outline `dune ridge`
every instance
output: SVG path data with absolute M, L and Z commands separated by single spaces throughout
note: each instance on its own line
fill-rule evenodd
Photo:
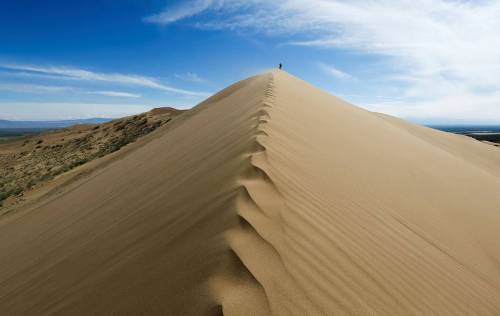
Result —
M 264 98 L 256 113 L 255 145 L 249 156 L 249 168 L 238 180 L 239 187 L 237 196 L 235 200 L 235 208 L 241 224 L 225 233 L 230 249 L 234 252 L 237 258 L 250 273 L 257 284 L 252 286 L 252 291 L 261 290 L 258 294 L 245 293 L 244 289 L 240 294 L 246 299 L 255 296 L 259 297 L 259 301 L 254 301 L 250 304 L 245 304 L 245 300 L 238 299 L 232 300 L 224 297 L 220 302 L 224 314 L 238 314 L 245 313 L 249 315 L 278 314 L 321 314 L 303 291 L 288 291 L 298 287 L 293 277 L 287 269 L 281 257 L 279 249 L 281 241 L 278 233 L 282 229 L 280 221 L 281 213 L 286 207 L 281 195 L 266 171 L 269 167 L 266 158 L 266 151 L 265 138 L 269 137 L 265 127 L 271 118 L 270 112 L 274 105 L 274 76 L 270 75 Z M 228 287 L 225 291 L 234 293 L 235 287 Z M 241 285 L 235 285 L 236 289 L 241 290 Z M 266 269 L 261 269 L 264 264 Z M 280 280 L 278 285 L 275 280 Z
M 9 315 L 107 315 L 111 314 L 204 315 L 496 315 L 500 313 L 500 253 L 497 245 L 500 223 L 500 152 L 495 148 L 470 139 L 433 130 L 357 108 L 281 71 L 275 71 L 240 81 L 207 100 L 137 144 L 132 144 L 125 155 L 35 204 L 0 218 L 0 307 Z

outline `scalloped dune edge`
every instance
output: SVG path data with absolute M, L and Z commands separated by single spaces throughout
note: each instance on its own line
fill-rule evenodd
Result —
M 90 315 L 354 315 L 498 315 L 500 311 L 500 150 L 470 139 L 433 130 L 357 108 L 279 70 L 237 82 L 172 122 L 169 127 L 132 146 L 119 158 L 33 205 L 25 206 L 0 219 L 0 305 L 5 315 Z

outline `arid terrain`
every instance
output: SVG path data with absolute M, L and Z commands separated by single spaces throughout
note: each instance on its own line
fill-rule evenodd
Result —
M 9 203 L 17 202 L 24 192 L 42 184 L 47 181 L 78 166 L 116 151 L 139 138 L 148 134 L 163 125 L 168 123 L 183 111 L 170 108 L 159 108 L 146 113 L 117 120 L 107 123 L 92 125 L 78 125 L 68 128 L 51 131 L 2 143 L 0 143 L 0 205 L 10 197 Z
M 71 134 L 28 141 L 26 153 L 37 157 L 22 174 L 29 180 L 54 171 L 53 166 L 75 165 L 119 148 L 125 141 L 109 136 L 133 126 L 141 130 L 161 125 L 153 132 L 121 150 L 81 166 L 93 166 L 70 181 L 57 183 L 57 178 L 43 184 L 57 187 L 31 203 L 21 203 L 0 217 L 0 308 L 3 315 L 412 315 L 500 315 L 500 149 L 464 136 L 439 131 L 356 107 L 278 69 L 243 80 L 218 93 L 167 124 L 149 123 L 149 116 L 125 119 Z M 60 154 L 45 158 L 43 153 L 64 142 L 69 147 Z

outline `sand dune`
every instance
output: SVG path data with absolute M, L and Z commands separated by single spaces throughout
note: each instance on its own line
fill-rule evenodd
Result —
M 0 309 L 4 315 L 351 315 L 500 315 L 500 150 L 462 136 L 443 133 L 357 108 L 278 70 L 236 83 L 134 145 L 117 160 L 62 188 L 34 205 L 21 207 L 0 219 Z

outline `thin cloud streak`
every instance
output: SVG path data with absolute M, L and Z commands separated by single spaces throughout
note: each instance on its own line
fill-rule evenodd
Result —
M 209 93 L 185 90 L 169 86 L 161 83 L 155 79 L 143 76 L 112 73 L 102 73 L 94 72 L 82 69 L 59 67 L 46 67 L 29 65 L 7 64 L 2 64 L 0 68 L 22 72 L 25 76 L 29 71 L 29 73 L 54 76 L 60 79 L 73 79 L 85 81 L 99 81 L 125 85 L 138 86 L 146 87 L 150 88 L 178 94 L 192 96 L 207 96 Z
M 90 94 L 107 96 L 112 97 L 140 98 L 142 95 L 132 93 L 117 91 L 94 91 L 68 86 L 51 86 L 47 85 L 27 84 L 0 83 L 0 91 L 6 91 L 20 93 L 47 94 L 69 94 L 67 93 L 76 94 Z
M 318 67 L 323 71 L 329 75 L 334 77 L 340 80 L 353 80 L 357 79 L 353 76 L 331 65 L 325 63 L 319 62 Z
M 135 98 L 139 98 L 142 96 L 139 94 L 130 93 L 126 92 L 110 91 L 92 91 L 88 93 L 112 97 L 116 97 Z
M 202 78 L 197 74 L 192 72 L 185 72 L 187 73 L 180 74 L 176 74 L 175 77 L 181 80 L 188 82 L 198 83 L 202 83 L 207 82 L 207 80 Z
M 73 87 L 61 86 L 50 86 L 30 84 L 18 84 L 0 83 L 0 91 L 5 91 L 23 93 L 51 93 L 74 92 L 77 90 Z
M 144 21 L 148 23 L 153 23 L 163 25 L 171 24 L 183 19 L 188 18 L 201 13 L 210 8 L 219 2 L 214 0 L 194 0 L 190 1 L 183 1 L 183 3 L 173 7 L 165 9 L 164 11 L 144 18 Z

